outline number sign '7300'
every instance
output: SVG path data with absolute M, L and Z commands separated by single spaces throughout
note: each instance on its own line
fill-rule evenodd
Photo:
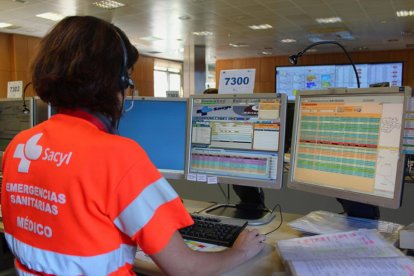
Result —
M 254 87 L 255 78 L 255 74 L 256 70 L 254 69 L 242 69 L 238 70 L 221 70 L 220 74 L 219 89 L 219 94 L 249 94 L 253 93 Z

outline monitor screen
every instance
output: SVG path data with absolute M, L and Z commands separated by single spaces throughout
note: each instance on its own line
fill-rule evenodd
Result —
M 276 93 L 287 93 L 289 100 L 294 100 L 298 90 L 318 90 L 330 88 L 357 88 L 357 83 L 354 70 L 352 66 L 348 64 L 346 65 L 322 65 L 300 66 L 280 66 L 276 67 Z M 367 88 L 374 84 L 388 82 L 390 86 L 402 86 L 403 66 L 403 62 L 395 62 L 392 63 L 355 64 L 360 82 L 360 88 Z
M 400 206 L 402 187 L 404 159 L 402 152 L 402 133 L 405 122 L 404 114 L 411 89 L 402 87 L 320 90 L 316 91 L 299 91 L 296 100 L 291 159 L 288 187 L 344 199 L 383 207 L 396 208 Z
M 118 129 L 121 135 L 135 140 L 146 152 L 151 160 L 159 170 L 163 173 L 166 178 L 183 178 L 184 173 L 186 134 L 187 106 L 187 100 L 178 98 L 158 98 L 147 97 L 135 99 L 128 98 L 125 102 L 124 109 L 129 111 L 125 112 L 120 120 Z
M 52 114 L 52 110 L 51 105 L 43 101 L 38 97 L 36 96 L 37 97 L 33 97 L 33 112 L 32 110 L 33 116 L 33 124 L 36 125 L 42 123 L 42 122 L 47 120 Z
M 186 165 L 185 169 L 186 179 L 210 183 L 221 183 L 280 189 L 282 185 L 285 121 L 287 99 L 285 94 L 268 94 L 239 94 L 203 95 L 191 96 L 189 100 L 188 123 L 188 135 L 186 151 Z
M 0 151 L 4 151 L 8 144 L 13 139 L 16 134 L 23 130 L 31 128 L 33 125 L 33 118 L 31 112 L 23 113 L 23 103 L 22 99 L 0 99 Z M 34 99 L 30 98 L 25 99 L 27 109 L 31 109 L 33 100 Z

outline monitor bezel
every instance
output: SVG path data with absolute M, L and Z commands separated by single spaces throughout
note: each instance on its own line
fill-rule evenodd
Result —
M 290 167 L 288 176 L 287 187 L 293 189 L 322 195 L 332 197 L 338 198 L 384 207 L 396 209 L 396 208 L 400 207 L 402 199 L 404 166 L 404 155 L 402 149 L 403 136 L 405 121 L 405 116 L 403 112 L 399 146 L 400 148 L 396 174 L 394 194 L 392 198 L 381 197 L 376 195 L 372 195 L 355 192 L 316 185 L 309 183 L 301 182 L 293 180 L 295 169 L 294 165 L 296 160 L 297 134 L 298 127 L 299 105 L 302 98 L 316 97 L 330 95 L 337 96 L 369 95 L 375 93 L 386 95 L 390 95 L 398 93 L 404 96 L 404 110 L 407 110 L 408 104 L 408 100 L 411 95 L 411 88 L 407 87 L 373 87 L 371 88 L 354 88 L 346 89 L 346 88 L 322 90 L 315 90 L 299 91 L 295 101 L 295 111 L 293 128 L 291 153 L 290 162 Z
M 275 83 L 274 81 L 275 87 L 275 93 L 282 93 L 277 91 L 277 84 L 278 68 L 305 67 L 326 66 L 342 66 L 346 65 L 353 66 L 349 63 L 333 63 L 335 64 L 330 63 L 326 64 L 321 64 L 317 63 L 319 64 L 314 64 L 288 65 L 276 65 L 275 68 Z M 401 85 L 404 86 L 404 74 L 405 62 L 403 61 L 388 61 L 386 62 L 370 62 L 362 63 L 364 62 L 355 63 L 354 62 L 355 66 L 360 65 L 373 65 L 390 64 L 397 63 L 402 65 Z M 288 101 L 291 102 L 295 102 L 295 98 L 291 98 L 288 94 Z M 306 90 L 309 91 L 319 91 L 317 90 Z M 398 86 L 392 86 L 395 87 L 400 87 Z
M 42 100 L 39 96 L 34 96 L 33 99 L 33 103 L 32 108 L 33 112 L 33 125 L 36 125 L 40 123 L 49 119 L 52 115 L 52 108 L 50 103 L 47 103 Z
M 175 102 L 185 102 L 187 105 L 187 113 L 188 111 L 188 100 L 187 98 L 175 97 L 161 97 L 135 96 L 125 96 L 124 108 L 129 108 L 125 104 L 127 100 L 140 101 L 154 101 Z M 184 170 L 172 170 L 167 169 L 157 168 L 164 177 L 164 178 L 169 179 L 176 180 L 180 180 L 184 179 Z M 185 132 L 186 134 L 187 135 L 187 125 L 185 127 Z M 185 154 L 185 150 L 187 148 L 184 148 L 184 150 L 183 154 Z M 184 168 L 185 170 L 185 160 L 184 161 Z M 185 140 L 188 140 L 186 135 Z M 185 145 L 188 143 L 185 141 Z M 185 155 L 184 156 L 185 159 Z
M 187 114 L 187 136 L 185 166 L 184 172 L 185 176 L 185 179 L 189 180 L 189 174 L 194 174 L 190 172 L 190 152 L 192 137 L 191 131 L 193 102 L 197 99 L 239 99 L 243 98 L 274 99 L 280 99 L 281 106 L 280 111 L 280 122 L 278 158 L 277 159 L 277 170 L 279 173 L 277 179 L 273 181 L 253 179 L 247 179 L 209 174 L 205 174 L 207 177 L 212 176 L 217 177 L 217 183 L 240 185 L 245 186 L 252 186 L 260 188 L 281 189 L 283 182 L 284 139 L 285 137 L 286 121 L 287 95 L 278 93 L 255 93 L 253 94 L 214 94 L 192 95 L 189 98 Z

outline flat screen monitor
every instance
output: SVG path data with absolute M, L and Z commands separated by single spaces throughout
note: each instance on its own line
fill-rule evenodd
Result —
M 23 112 L 23 99 L 0 99 L 0 151 L 4 151 L 7 146 L 14 136 L 23 130 L 31 128 L 33 125 L 33 116 L 32 112 Z M 33 98 L 26 98 L 25 101 L 26 106 L 29 110 L 33 105 Z
M 330 88 L 357 88 L 357 83 L 355 73 L 351 65 L 320 65 L 298 66 L 276 66 L 276 93 L 287 93 L 288 99 L 293 101 L 298 90 L 320 90 Z M 371 84 L 385 83 L 389 83 L 389 86 L 402 86 L 403 70 L 403 62 L 393 62 L 391 63 L 379 63 L 355 64 L 360 81 L 360 88 L 368 88 Z
M 163 173 L 166 178 L 173 179 L 178 179 L 183 178 L 184 174 L 185 155 L 186 133 L 187 107 L 187 99 L 177 98 L 165 98 L 142 97 L 133 99 L 127 98 L 124 104 L 124 109 L 126 110 L 120 120 L 118 129 L 121 135 L 135 140 L 146 152 L 151 160 L 159 170 Z
M 252 187 L 280 189 L 282 185 L 286 107 L 287 99 L 285 94 L 265 93 L 267 94 L 239 94 L 201 95 L 191 96 L 189 100 L 188 123 L 188 133 L 187 137 L 185 174 L 187 180 L 216 184 L 219 183 L 241 185 Z
M 33 124 L 36 125 L 45 121 L 52 115 L 52 110 L 51 105 L 43 101 L 37 96 L 36 96 L 34 97 L 33 98 L 33 105 L 32 109 L 33 117 Z
M 290 169 L 288 181 L 289 188 L 320 194 L 360 203 L 391 208 L 396 208 L 400 207 L 403 181 L 404 157 L 402 153 L 402 135 L 405 122 L 404 113 L 407 107 L 407 103 L 412 89 L 404 87 L 382 87 L 380 88 L 352 89 L 336 89 L 312 91 L 299 91 L 296 98 L 295 107 L 295 114 Z

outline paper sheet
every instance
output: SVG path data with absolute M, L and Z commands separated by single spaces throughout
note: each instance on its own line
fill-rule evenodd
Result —
M 396 257 L 403 256 L 403 253 L 383 239 L 381 235 L 375 230 L 369 230 L 363 229 L 361 230 L 353 231 L 330 234 L 291 239 L 289 240 L 281 240 L 277 242 L 277 247 L 281 255 L 284 260 L 304 260 L 327 259 L 361 258 L 372 257 Z
M 293 261 L 289 263 L 289 266 L 293 275 L 320 276 L 326 275 L 345 276 L 369 275 L 371 276 L 397 275 L 401 276 L 405 275 L 410 276 L 414 275 L 414 262 L 411 258 L 404 257 L 398 258 L 380 258 L 350 259 L 328 260 L 321 260 Z

